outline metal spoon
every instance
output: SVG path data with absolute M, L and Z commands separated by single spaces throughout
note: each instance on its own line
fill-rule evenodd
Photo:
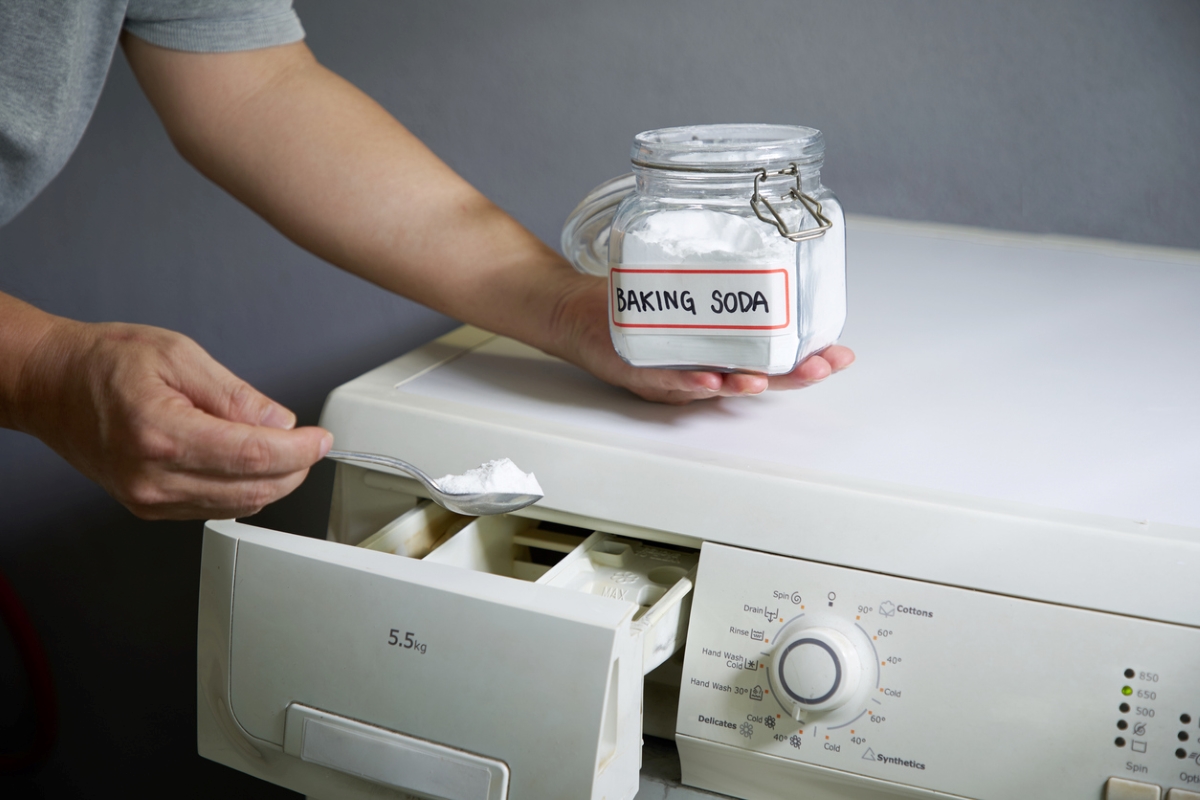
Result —
M 330 450 L 325 457 L 341 462 L 380 466 L 406 474 L 422 484 L 433 501 L 453 512 L 471 516 L 482 516 L 513 512 L 530 505 L 543 498 L 542 494 L 485 493 L 452 494 L 442 491 L 437 482 L 426 473 L 408 462 L 383 455 L 350 451 Z

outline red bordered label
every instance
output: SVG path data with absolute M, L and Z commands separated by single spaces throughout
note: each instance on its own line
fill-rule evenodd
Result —
M 787 269 L 690 269 L 616 267 L 610 270 L 610 306 L 613 325 L 627 333 L 670 331 L 681 333 L 744 332 L 784 331 L 793 325 L 795 298 L 792 287 L 794 271 Z

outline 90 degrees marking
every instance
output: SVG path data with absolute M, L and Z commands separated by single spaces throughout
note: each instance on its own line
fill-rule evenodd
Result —
M 389 629 L 388 645 L 397 647 L 403 650 L 412 650 L 422 655 L 426 653 L 427 647 L 425 643 L 417 641 L 413 632 L 406 632 L 402 641 L 399 637 L 399 629 Z

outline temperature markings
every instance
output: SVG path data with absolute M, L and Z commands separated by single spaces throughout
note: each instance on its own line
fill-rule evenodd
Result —
M 876 670 L 876 687 L 880 686 L 881 682 L 881 670 Z M 871 645 L 875 658 L 879 658 L 877 649 L 873 641 L 868 640 Z M 859 624 L 855 622 L 855 626 L 867 637 L 867 631 Z
M 840 725 L 830 727 L 829 730 L 835 730 L 844 728 L 854 723 L 869 712 L 865 708 L 862 712 L 847 722 Z M 850 729 L 851 734 L 855 733 L 854 729 Z

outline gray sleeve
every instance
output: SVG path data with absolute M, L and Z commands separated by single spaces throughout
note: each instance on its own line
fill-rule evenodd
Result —
M 304 32 L 290 0 L 129 0 L 124 27 L 128 32 L 149 43 L 173 50 L 211 53 L 241 51 L 292 43 L 304 39 Z

